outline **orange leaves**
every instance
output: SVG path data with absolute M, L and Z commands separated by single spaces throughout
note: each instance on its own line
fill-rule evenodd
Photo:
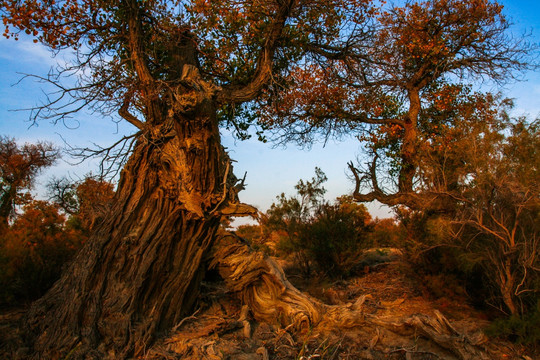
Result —
M 49 143 L 27 144 L 20 146 L 12 139 L 5 137 L 0 137 L 0 223 L 7 223 L 7 220 L 13 215 L 15 206 L 26 203 L 29 199 L 23 190 L 27 190 L 32 187 L 34 179 L 37 174 L 40 170 L 53 164 L 58 157 L 58 153 L 54 147 Z
M 87 0 L 82 1 L 68 0 L 58 2 L 31 0 L 20 1 L 12 0 L 7 0 L 2 3 L 4 29 L 4 36 L 17 39 L 19 33 L 24 32 L 35 37 L 34 42 L 39 41 L 52 48 L 65 47 L 79 47 L 86 33 L 90 32 L 94 27 L 105 25 L 93 23 L 89 13 L 94 6 L 91 1 Z M 10 26 L 13 30 L 9 30 Z
M 373 129 L 360 137 L 360 140 L 369 143 L 368 147 L 375 148 L 379 148 L 391 146 L 396 143 L 400 142 L 404 135 L 404 129 L 401 125 L 395 124 L 389 124 L 387 125 L 381 125 L 374 129 Z
M 493 26 L 497 27 L 504 24 L 505 20 L 501 13 L 502 6 L 494 2 L 487 0 L 463 1 L 459 0 L 428 0 L 420 3 L 408 3 L 401 7 L 394 7 L 382 13 L 378 20 L 384 28 L 384 32 L 379 39 L 383 51 L 393 52 L 393 56 L 386 58 L 400 59 L 404 67 L 420 68 L 429 64 L 435 68 L 443 61 L 448 61 L 463 55 L 462 50 L 476 42 L 480 42 L 486 31 Z
M 278 122 L 288 116 L 300 118 L 304 121 L 313 124 L 324 121 L 333 117 L 338 118 L 340 113 L 350 109 L 355 106 L 354 100 L 347 88 L 343 87 L 339 82 L 333 81 L 330 73 L 326 70 L 314 65 L 309 66 L 292 68 L 287 81 L 291 87 L 281 92 L 279 100 L 273 104 L 274 108 L 269 110 L 273 112 L 272 116 L 265 117 L 263 120 L 270 125 L 278 125 L 274 121 Z
M 469 91 L 468 87 L 466 87 L 460 84 L 432 84 L 428 91 L 424 92 L 425 101 L 433 107 L 433 109 L 442 112 L 446 112 L 456 108 L 463 96 L 467 96 Z
M 92 229 L 98 219 L 103 219 L 105 215 L 111 206 L 114 196 L 114 189 L 112 184 L 108 182 L 88 177 L 85 181 L 79 184 L 76 189 L 76 194 L 79 205 L 79 209 L 76 216 L 80 221 L 83 228 L 90 230 Z
M 0 251 L 4 259 L 0 264 L 0 304 L 12 303 L 14 304 L 30 300 L 39 296 L 52 285 L 59 275 L 63 264 L 72 257 L 75 252 L 87 238 L 84 232 L 70 226 L 59 212 L 57 207 L 44 201 L 33 201 L 24 207 L 24 212 L 15 220 L 13 224 L 0 234 Z

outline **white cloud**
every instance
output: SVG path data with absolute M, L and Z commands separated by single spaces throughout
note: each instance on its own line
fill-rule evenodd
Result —
M 32 39 L 25 37 L 21 37 L 17 42 L 13 39 L 7 39 L 1 36 L 0 43 L 0 58 L 12 62 L 20 62 L 36 64 L 36 65 L 49 67 L 57 65 L 60 59 L 54 58 L 49 50 L 41 44 L 32 42 Z

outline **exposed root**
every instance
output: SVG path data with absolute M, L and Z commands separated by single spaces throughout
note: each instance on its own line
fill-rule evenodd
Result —
M 371 299 L 369 295 L 361 295 L 355 302 L 342 305 L 327 305 L 297 290 L 286 278 L 279 265 L 261 253 L 252 251 L 239 237 L 231 233 L 224 233 L 215 246 L 212 265 L 218 269 L 229 289 L 237 293 L 243 303 L 249 306 L 256 320 L 288 328 L 292 327 L 301 332 L 333 337 L 353 336 L 356 344 L 366 349 L 388 354 L 400 349 L 429 354 L 445 359 L 492 359 L 496 350 L 486 348 L 487 338 L 481 333 L 469 335 L 460 332 L 437 310 L 432 315 L 420 314 L 410 316 L 382 315 L 370 314 L 364 310 L 364 304 Z
M 247 304 L 257 320 L 287 326 L 291 326 L 300 331 L 307 331 L 312 325 L 320 322 L 322 311 L 325 306 L 321 303 L 296 289 L 287 279 L 279 265 L 259 252 L 252 251 L 240 238 L 233 234 L 228 233 L 220 238 L 219 243 L 215 248 L 211 265 L 217 268 L 224 279 L 229 289 L 239 294 L 243 303 Z
M 296 289 L 286 278 L 279 265 L 262 254 L 253 251 L 234 234 L 220 234 L 220 239 L 214 248 L 212 264 L 218 269 L 225 282 L 202 283 L 204 288 L 199 304 L 200 308 L 191 315 L 180 319 L 172 326 L 168 337 L 147 348 L 144 344 L 136 345 L 142 349 L 136 358 L 151 360 L 191 359 L 282 360 L 295 358 L 354 359 L 488 359 L 519 358 L 503 355 L 503 344 L 491 344 L 481 332 L 470 335 L 463 328 L 468 321 L 452 323 L 440 313 L 426 307 L 424 300 L 414 297 L 404 302 L 397 278 L 388 279 L 394 291 L 393 297 L 400 296 L 396 301 L 378 301 L 382 294 L 375 296 L 362 293 L 358 278 L 343 286 L 351 286 L 351 291 L 343 291 L 339 305 L 327 305 Z M 31 350 L 20 341 L 4 339 L 6 343 L 0 342 L 0 357 L 19 359 L 32 359 Z M 516 353 L 507 347 L 505 354 Z M 0 330 L 4 328 L 0 316 Z M 78 355 L 74 351 L 67 356 Z M 113 354 L 107 358 L 119 358 Z M 397 274 L 389 272 L 395 278 Z

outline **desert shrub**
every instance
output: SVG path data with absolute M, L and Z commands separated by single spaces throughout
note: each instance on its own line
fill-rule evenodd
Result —
M 23 212 L 4 233 L 0 240 L 0 305 L 7 306 L 31 301 L 39 297 L 58 279 L 63 266 L 74 254 L 86 239 L 84 232 L 68 223 L 63 215 L 59 214 L 57 206 L 43 201 L 33 201 L 23 208 Z
M 262 230 L 260 225 L 253 225 L 247 224 L 249 225 L 240 225 L 236 230 L 236 234 L 249 242 L 251 245 L 259 243 L 262 241 Z
M 274 255 L 274 248 L 268 236 L 264 232 L 262 226 L 257 224 L 248 224 L 246 225 L 241 225 L 235 230 L 236 234 L 248 242 L 249 244 L 254 250 L 261 251 L 268 255 Z
M 526 345 L 533 345 L 538 348 L 540 345 L 540 300 L 538 300 L 535 310 L 521 316 L 514 315 L 506 318 L 497 319 L 486 329 L 486 333 L 491 336 L 501 337 L 514 342 Z
M 310 182 L 301 180 L 296 186 L 297 196 L 289 197 L 282 193 L 262 218 L 261 223 L 263 237 L 276 243 L 276 249 L 279 254 L 290 258 L 306 277 L 310 275 L 313 267 L 330 276 L 344 276 L 349 275 L 357 262 L 361 251 L 368 243 L 369 225 L 371 218 L 364 205 L 355 203 L 350 197 L 344 196 L 339 198 L 333 203 L 326 202 L 323 197 L 325 190 L 322 184 L 326 181 L 326 177 L 320 169 L 316 168 L 316 173 Z
M 301 240 L 300 244 L 305 250 L 310 260 L 314 262 L 320 270 L 333 277 L 338 276 L 348 276 L 355 272 L 359 263 L 361 252 L 366 246 L 366 241 L 368 232 L 369 214 L 364 206 L 352 203 L 349 198 L 343 197 L 337 200 L 335 204 L 322 204 L 316 211 L 312 220 L 304 226 L 300 235 Z
M 398 208 L 396 213 L 405 234 L 402 243 L 402 248 L 406 253 L 415 275 L 428 293 L 435 298 L 445 297 L 467 299 L 480 307 L 485 307 L 486 294 L 490 292 L 483 271 L 478 262 L 470 256 L 465 256 L 466 252 L 456 242 L 452 241 L 451 230 L 446 222 L 441 218 L 441 214 L 422 211 L 413 211 L 403 208 Z
M 368 224 L 369 228 L 369 232 L 367 236 L 366 243 L 371 247 L 393 247 L 402 248 L 405 237 L 405 230 L 403 226 L 393 218 L 386 218 L 382 219 L 376 218 Z

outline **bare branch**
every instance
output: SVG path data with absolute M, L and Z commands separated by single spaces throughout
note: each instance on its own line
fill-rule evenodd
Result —
M 131 114 L 128 109 L 129 109 L 130 101 L 126 93 L 126 97 L 124 101 L 124 102 L 118 111 L 119 115 L 127 121 L 141 130 L 145 130 L 146 127 L 144 123 Z

